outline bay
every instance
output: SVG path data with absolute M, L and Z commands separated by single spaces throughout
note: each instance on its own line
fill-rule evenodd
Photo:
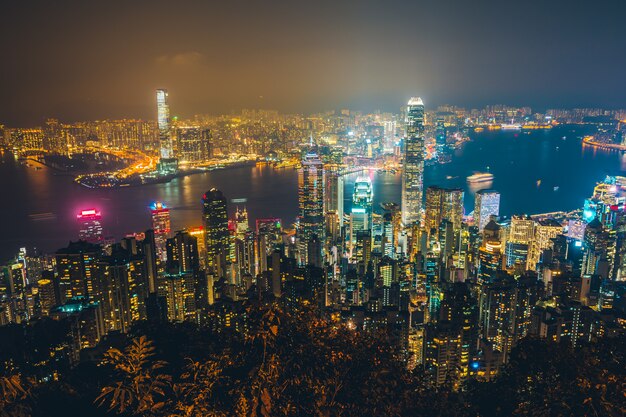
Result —
M 60 175 L 47 167 L 39 170 L 22 165 L 6 153 L 0 164 L 0 187 L 3 202 L 0 206 L 0 259 L 7 259 L 15 254 L 20 247 L 37 248 L 46 252 L 53 251 L 77 238 L 79 225 L 75 214 L 82 209 L 96 207 L 102 212 L 105 235 L 118 239 L 129 233 L 143 231 L 150 227 L 149 205 L 154 201 L 162 201 L 171 207 L 172 230 L 201 225 L 201 196 L 212 187 L 220 188 L 230 201 L 246 199 L 245 203 L 229 203 L 229 211 L 233 212 L 237 206 L 247 208 L 252 226 L 257 218 L 280 217 L 287 226 L 294 221 L 298 213 L 297 171 L 293 169 L 275 170 L 267 166 L 247 167 L 216 171 L 179 178 L 168 183 L 108 190 L 84 188 L 74 183 L 71 176 Z M 595 184 L 607 175 L 626 175 L 626 155 L 619 152 L 601 150 L 582 146 L 580 139 L 584 132 L 579 127 L 558 127 L 551 130 L 526 132 L 480 132 L 472 135 L 472 140 L 456 151 L 451 163 L 425 167 L 425 186 L 461 187 L 465 190 L 465 212 L 473 211 L 474 191 L 467 186 L 466 177 L 474 172 L 489 170 L 495 177 L 491 187 L 501 192 L 501 215 L 574 210 L 582 206 L 584 198 L 590 195 Z M 373 183 L 375 208 L 382 202 L 400 202 L 401 174 L 369 172 Z M 346 181 L 345 197 L 349 200 L 356 175 L 350 175 Z

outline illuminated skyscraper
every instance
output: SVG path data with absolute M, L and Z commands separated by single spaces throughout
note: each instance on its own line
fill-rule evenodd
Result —
M 371 180 L 366 177 L 359 177 L 355 182 L 352 203 L 352 207 L 350 217 L 351 224 L 350 231 L 350 235 L 352 244 L 356 243 L 358 232 L 371 232 L 372 228 L 372 223 L 373 211 L 372 206 L 373 194 Z
M 324 193 L 325 189 L 324 176 L 324 167 L 322 162 L 316 153 L 306 153 L 303 159 L 299 171 L 299 212 L 300 210 L 298 236 L 301 243 L 301 254 L 307 254 L 306 246 L 313 236 L 316 235 L 319 241 L 323 242 L 325 229 L 324 218 Z M 302 260 L 306 263 L 306 259 Z
M 178 159 L 183 163 L 206 161 L 212 156 L 211 145 L 211 131 L 208 129 L 204 129 L 197 127 L 180 127 L 175 130 L 177 147 L 176 145 Z
M 534 237 L 535 221 L 527 216 L 521 216 L 516 215 L 512 216 L 505 248 L 506 264 L 506 268 L 511 268 L 518 264 L 520 268 L 526 268 L 529 249 L 531 243 Z
M 221 191 L 215 188 L 213 188 L 204 194 L 202 199 L 203 207 L 203 220 L 205 232 L 205 244 L 207 256 L 207 266 L 213 273 L 217 273 L 220 277 L 224 270 L 226 261 L 226 256 L 229 251 L 230 241 L 230 235 L 228 227 L 227 200 Z
M 93 275 L 95 267 L 102 249 L 100 246 L 82 241 L 72 242 L 65 248 L 59 249 L 56 253 L 56 270 L 58 278 L 59 288 L 59 302 L 64 303 L 68 300 L 74 297 L 84 297 L 89 300 L 93 300 L 97 287 L 94 283 Z
M 509 232 L 507 241 L 511 242 L 524 244 L 528 245 L 532 240 L 534 236 L 535 223 L 536 222 L 527 216 L 512 215 L 511 220 Z
M 432 186 L 427 188 L 426 192 L 425 217 L 425 227 L 427 232 L 430 233 L 432 229 L 437 229 L 443 219 L 451 222 L 453 226 L 453 230 L 456 232 L 460 230 L 462 221 L 464 193 L 462 189 L 449 189 Z
M 156 90 L 157 108 L 157 120 L 159 133 L 160 153 L 160 159 L 158 165 L 158 170 L 160 174 L 165 175 L 176 173 L 178 167 L 177 161 L 174 156 L 170 119 L 170 115 L 167 90 L 161 89 Z
M 78 220 L 81 224 L 79 232 L 79 239 L 87 241 L 91 243 L 101 243 L 103 240 L 103 235 L 101 222 L 101 212 L 94 208 L 83 210 L 76 216 Z
M 168 95 L 167 90 L 161 89 L 156 90 L 157 108 L 157 120 L 159 132 L 160 146 L 160 155 L 161 159 L 166 159 L 173 158 L 173 149 L 171 136 L 170 113 L 168 101 Z
M 326 179 L 325 202 L 325 209 L 327 213 L 334 213 L 337 215 L 336 220 L 339 222 L 338 227 L 343 226 L 344 198 L 344 181 L 343 176 L 341 176 L 337 167 L 331 165 L 330 169 L 325 170 Z
M 242 238 L 249 230 L 248 214 L 245 206 L 244 209 L 240 211 L 238 207 L 235 214 L 235 229 L 236 227 L 235 233 L 238 238 Z
M 527 264 L 526 268 L 529 270 L 536 270 L 537 264 L 541 259 L 542 253 L 544 250 L 550 248 L 552 244 L 552 239 L 563 233 L 563 226 L 558 222 L 552 219 L 542 219 L 537 222 L 535 228 L 534 237 L 530 245 L 528 255 Z
M 152 223 L 152 228 L 154 232 L 157 254 L 161 260 L 165 261 L 166 255 L 166 241 L 170 234 L 171 230 L 171 224 L 169 208 L 163 203 L 157 201 L 150 206 Z
M 402 181 L 402 222 L 406 225 L 419 221 L 422 207 L 423 189 L 424 157 L 424 106 L 421 98 L 410 98 L 408 103 L 406 123 L 406 136 L 404 148 L 404 163 Z
M 499 216 L 500 193 L 493 190 L 481 190 L 476 193 L 475 199 L 474 218 L 474 225 L 478 227 L 479 231 L 481 232 L 490 219 L 490 216 Z

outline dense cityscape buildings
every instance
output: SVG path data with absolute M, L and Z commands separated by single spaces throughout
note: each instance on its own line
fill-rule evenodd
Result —
M 431 186 L 423 190 L 424 161 L 449 162 L 440 156 L 467 139 L 467 130 L 490 128 L 512 116 L 528 124 L 513 129 L 550 128 L 558 119 L 540 115 L 529 121 L 530 110 L 493 107 L 473 116 L 485 123 L 468 124 L 467 114 L 458 108 L 427 112 L 422 101 L 414 98 L 408 102 L 405 125 L 394 115 L 329 114 L 322 118 L 286 119 L 276 113 L 258 112 L 238 127 L 261 129 L 292 122 L 293 142 L 273 142 L 270 150 L 261 140 L 248 142 L 248 150 L 265 156 L 258 161 L 278 168 L 294 165 L 298 168 L 299 215 L 293 228 L 278 218 L 260 219 L 251 228 L 245 204 L 229 219 L 227 190 L 209 189 L 198 204 L 198 227 L 182 230 L 172 229 L 169 207 L 159 201 L 150 205 L 151 229 L 123 237 L 119 242 L 104 237 L 98 208 L 80 211 L 77 239 L 51 255 L 30 254 L 24 250 L 3 268 L 0 284 L 0 324 L 29 325 L 49 316 L 57 320 L 75 320 L 76 329 L 62 346 L 54 346 L 71 368 L 115 333 L 127 334 L 139 322 L 193 323 L 216 333 L 249 331 L 249 318 L 241 307 L 254 298 L 283 304 L 286 310 L 310 304 L 324 314 L 333 315 L 356 332 L 384 332 L 400 350 L 402 359 L 409 369 L 423 369 L 435 386 L 451 382 L 456 388 L 472 379 L 486 381 L 494 379 L 516 345 L 527 336 L 555 342 L 566 339 L 573 347 L 603 337 L 614 337 L 625 332 L 626 178 L 606 177 L 575 212 L 500 217 L 501 197 L 489 181 L 467 179 L 475 190 L 473 212 L 464 213 L 464 189 Z M 171 127 L 166 91 L 157 90 L 159 171 L 181 154 L 180 141 L 198 140 L 202 158 L 232 142 L 221 142 L 220 124 L 185 128 Z M 372 170 L 402 170 L 401 201 L 373 205 L 374 186 L 367 173 Z M 18 153 L 31 152 L 30 132 L 10 128 L 5 144 Z M 41 379 L 60 371 L 58 361 L 43 363 Z M 353 189 L 345 189 L 344 177 L 355 174 Z M 73 127 L 57 127 L 66 139 Z M 194 133 L 173 134 L 190 128 Z M 347 195 L 350 208 L 343 206 Z

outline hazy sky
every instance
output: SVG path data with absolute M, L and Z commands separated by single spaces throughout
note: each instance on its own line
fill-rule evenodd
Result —
M 458 1 L 343 0 L 272 1 L 98 0 L 62 1 L 0 0 L 0 122 L 13 126 L 40 124 L 48 116 L 68 121 L 113 117 L 155 118 L 154 88 L 168 88 L 173 114 L 183 117 L 248 108 L 273 108 L 285 111 L 312 111 L 346 107 L 367 110 L 378 109 L 396 111 L 411 95 L 422 95 L 427 106 L 448 103 L 470 106 L 498 103 L 544 107 L 600 106 L 626 108 L 626 0 Z

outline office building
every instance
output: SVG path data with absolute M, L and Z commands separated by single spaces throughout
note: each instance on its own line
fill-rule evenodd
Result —
M 204 194 L 202 199 L 203 207 L 202 213 L 205 233 L 205 245 L 207 256 L 206 264 L 209 270 L 221 277 L 225 270 L 226 258 L 230 248 L 230 235 L 228 227 L 227 201 L 223 193 L 215 187 Z
M 474 211 L 474 225 L 478 227 L 479 232 L 481 232 L 485 226 L 490 220 L 492 215 L 497 218 L 499 216 L 500 194 L 499 192 L 492 190 L 481 190 L 476 193 Z
M 424 146 L 424 105 L 421 99 L 414 97 L 409 100 L 407 109 L 406 122 L 406 135 L 404 147 L 404 161 L 402 177 L 402 200 L 401 204 L 402 216 L 402 221 L 405 226 L 420 221 L 421 216 L 423 193 L 424 155 L 425 151 Z

